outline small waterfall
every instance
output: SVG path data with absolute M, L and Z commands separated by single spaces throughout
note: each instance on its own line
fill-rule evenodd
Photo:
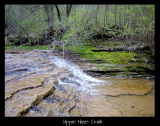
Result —
M 70 62 L 65 59 L 61 58 L 57 56 L 49 55 L 48 58 L 50 62 L 54 63 L 57 67 L 62 68 L 60 67 L 67 68 L 67 70 L 73 74 L 75 76 L 71 77 L 72 76 L 67 77 L 68 82 L 64 82 L 60 80 L 59 79 L 59 84 L 62 85 L 66 84 L 71 87 L 72 87 L 77 90 L 81 91 L 88 92 L 91 94 L 95 94 L 98 90 L 95 88 L 93 87 L 100 84 L 101 84 L 105 82 L 106 85 L 106 81 L 99 80 L 90 76 L 85 73 L 76 65 Z
M 56 56 L 50 56 L 48 57 L 50 61 L 56 65 L 57 67 L 61 68 L 62 67 L 67 68 L 71 73 L 72 71 L 73 75 L 81 79 L 81 81 L 82 81 L 87 82 L 85 81 L 90 82 L 104 82 L 101 80 L 99 80 L 87 75 L 87 74 L 84 73 L 79 67 L 64 59 Z M 80 82 L 82 83 L 84 82 Z

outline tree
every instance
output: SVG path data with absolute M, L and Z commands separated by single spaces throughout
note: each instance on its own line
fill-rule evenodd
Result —
M 69 17 L 71 11 L 72 5 L 73 4 L 69 5 L 66 5 L 66 16 Z
M 57 4 L 54 6 L 56 6 L 57 14 L 59 20 L 61 23 L 61 18 L 60 11 Z
M 44 5 L 47 17 L 48 27 L 48 35 L 51 36 L 52 36 L 54 32 L 53 23 L 53 14 L 52 16 L 53 12 L 53 5 Z
M 61 5 L 55 4 L 57 5 L 5 5 L 5 26 L 7 32 L 11 34 L 18 34 L 21 38 L 32 35 L 37 36 L 33 38 L 43 39 L 44 40 L 43 35 L 46 35 L 46 39 L 48 39 L 48 36 L 53 36 L 59 38 L 59 40 L 64 39 L 68 39 L 69 41 L 72 37 L 76 37 L 79 39 L 83 39 L 92 38 L 88 35 L 95 34 L 101 31 L 100 28 L 104 29 L 104 34 L 108 34 L 107 28 L 108 29 L 114 28 L 112 26 L 120 27 L 121 30 L 119 30 L 118 37 L 122 39 L 128 39 L 134 41 L 138 41 L 154 43 L 154 25 L 155 21 L 154 10 L 154 6 L 152 5 L 93 5 L 71 5 L 73 4 L 65 5 Z M 99 26 L 98 30 L 96 26 Z
M 115 11 L 115 27 L 117 27 L 117 6 L 116 4 Z
M 105 27 L 107 23 L 108 26 L 108 21 L 107 20 L 108 16 L 108 12 L 109 8 L 110 5 L 106 5 L 105 8 L 104 23 L 104 27 Z
M 95 24 L 97 27 L 98 23 L 98 15 L 99 5 L 96 6 L 95 19 Z

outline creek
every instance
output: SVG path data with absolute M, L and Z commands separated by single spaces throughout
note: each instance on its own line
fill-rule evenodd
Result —
M 66 116 L 70 117 L 81 116 L 112 116 L 154 116 L 154 101 L 154 80 L 152 80 L 141 78 L 120 78 L 98 77 L 92 77 L 83 72 L 78 66 L 63 58 L 54 55 L 49 52 L 45 53 L 40 51 L 34 51 L 28 52 L 14 54 L 8 53 L 5 54 L 5 109 L 6 111 L 5 116 L 23 116 L 27 117 L 40 116 L 48 116 L 55 117 Z M 42 85 L 47 85 L 50 81 L 54 88 L 47 86 L 46 90 L 42 91 L 45 86 Z M 22 102 L 23 98 L 27 98 L 27 100 Z M 43 97 L 40 101 L 40 96 Z M 36 102 L 38 98 L 39 102 Z M 15 111 L 12 111 L 14 107 Z M 21 110 L 19 106 L 21 106 Z

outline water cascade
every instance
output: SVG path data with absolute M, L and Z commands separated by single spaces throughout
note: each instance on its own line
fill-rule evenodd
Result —
M 69 61 L 66 60 L 66 59 L 58 57 L 58 56 L 49 55 L 48 58 L 50 61 L 51 62 L 57 66 L 57 67 L 62 68 L 60 67 L 64 68 L 68 68 L 66 69 L 74 75 L 73 77 L 69 77 L 67 78 L 69 82 L 73 82 L 71 83 L 67 83 L 74 86 L 76 86 L 73 84 L 77 84 L 79 85 L 79 89 L 85 91 L 89 91 L 91 94 L 98 91 L 93 88 L 95 85 L 104 83 L 104 81 L 94 78 L 90 76 L 85 73 L 77 66 Z M 59 84 L 64 84 L 64 82 L 60 81 L 59 80 Z M 105 81 L 105 85 L 107 82 L 108 81 Z

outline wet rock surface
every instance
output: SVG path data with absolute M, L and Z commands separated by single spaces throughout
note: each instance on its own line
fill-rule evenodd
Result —
M 62 68 L 56 68 L 42 57 L 41 54 L 39 54 L 35 52 L 25 52 L 27 53 L 10 54 L 6 53 L 5 58 L 5 67 L 6 65 L 5 74 L 5 116 L 21 116 L 31 108 L 34 104 L 38 104 L 38 101 L 40 101 L 46 96 L 53 92 L 55 83 L 57 83 L 58 79 L 59 78 L 63 77 L 64 73 L 66 73 L 66 70 Z M 25 68 L 23 67 L 21 66 L 25 66 Z
M 13 54 L 9 52 L 7 53 L 5 53 L 5 81 L 6 83 L 10 81 L 18 79 L 24 77 L 34 74 L 47 72 L 51 71 L 55 68 L 54 65 L 48 62 L 43 55 L 43 53 L 31 52 L 25 52 L 21 53 Z
M 5 105 L 5 115 L 8 116 L 21 116 L 30 109 L 33 105 L 38 105 L 41 100 L 50 94 L 52 94 L 54 90 L 54 86 L 57 82 L 59 77 L 60 78 L 64 76 L 58 76 L 58 77 L 55 75 L 65 73 L 65 70 L 63 69 L 57 69 L 51 74 L 44 74 L 46 75 L 40 74 L 35 77 L 34 75 L 34 79 L 32 78 L 23 79 L 19 81 L 11 82 L 10 84 L 6 85 L 5 94 L 5 100 L 6 98 Z
M 101 115 L 108 116 L 114 116 L 137 117 L 144 116 L 142 117 L 149 116 L 154 116 L 155 112 L 154 109 L 155 103 L 154 99 L 155 95 L 154 88 L 154 80 L 149 80 L 141 78 L 124 79 L 114 78 L 105 78 L 101 77 L 101 79 L 107 80 L 109 83 L 105 85 L 102 85 L 96 86 L 96 89 L 98 89 L 98 91 L 95 95 L 90 98 L 90 102 L 88 102 L 88 106 L 86 107 L 92 108 L 93 111 L 90 111 L 94 114 L 92 115 L 98 115 L 100 105 L 103 109 L 104 107 L 104 111 L 101 112 Z M 103 106 L 108 103 L 109 104 L 108 107 Z M 94 102 L 98 103 L 95 106 Z M 110 109 L 110 108 L 114 108 L 115 109 Z
M 54 117 L 59 116 L 57 117 L 64 116 L 84 116 L 85 110 L 86 98 L 81 96 L 83 95 L 82 94 L 78 92 L 73 89 L 68 87 L 64 87 L 66 91 L 61 90 L 57 89 L 56 88 L 53 94 L 49 96 L 40 103 L 37 107 L 39 111 L 38 112 L 35 108 L 31 108 L 31 109 L 26 115 L 27 117 L 34 116 L 52 116 Z
M 154 86 L 154 81 L 152 80 L 132 78 L 133 79 L 127 78 L 116 79 L 106 78 L 108 79 L 101 77 L 101 79 L 104 79 L 108 81 L 110 83 L 107 85 L 99 85 L 95 87 L 99 90 L 98 94 L 106 96 L 112 96 L 129 95 L 140 95 L 138 96 L 144 95 L 152 91 L 152 90 Z
M 44 116 L 42 117 L 50 116 L 55 117 L 66 116 L 70 117 L 71 116 L 121 116 L 154 116 L 154 80 L 150 80 L 141 78 L 130 79 L 118 78 L 111 78 L 105 77 L 93 78 L 87 75 L 80 69 L 76 66 L 69 62 L 64 60 L 57 57 L 49 57 L 50 54 L 44 52 L 38 51 L 31 51 L 33 52 L 13 53 L 6 53 L 5 56 L 5 116 L 18 116 L 31 117 Z M 79 64 L 80 65 L 85 66 L 85 64 Z

